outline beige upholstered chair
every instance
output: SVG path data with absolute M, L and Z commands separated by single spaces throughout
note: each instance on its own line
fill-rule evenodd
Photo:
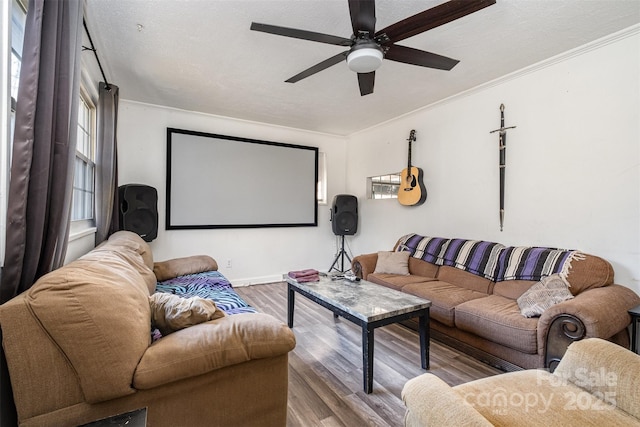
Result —
M 589 338 L 570 345 L 565 355 L 553 373 L 543 370 L 526 370 L 502 374 L 451 387 L 433 374 L 424 374 L 407 382 L 401 395 L 407 407 L 405 422 L 406 427 L 425 426 L 544 426 L 548 425 L 567 426 L 640 426 L 640 356 L 616 344 L 597 338 Z

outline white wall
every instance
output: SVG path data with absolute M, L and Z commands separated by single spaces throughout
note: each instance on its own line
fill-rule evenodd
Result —
M 427 235 L 490 240 L 509 245 L 536 245 L 579 249 L 608 259 L 614 265 L 616 281 L 640 293 L 640 36 L 636 27 L 481 87 L 345 138 L 149 105 L 121 100 L 119 120 L 119 183 L 140 183 L 154 186 L 159 192 L 160 229 L 158 238 L 151 245 L 157 260 L 205 252 L 220 261 L 220 270 L 236 285 L 276 280 L 284 272 L 300 268 L 328 269 L 334 257 L 336 240 L 329 221 L 329 206 L 319 207 L 319 227 L 221 230 L 164 231 L 166 146 L 166 126 L 237 136 L 317 146 L 328 155 L 329 203 L 339 193 L 355 194 L 359 199 L 360 221 L 357 235 L 346 239 L 353 254 L 389 249 L 398 237 L 411 231 Z M 418 140 L 413 145 L 413 163 L 424 169 L 428 200 L 420 207 L 403 207 L 394 200 L 380 201 L 366 200 L 366 177 L 398 171 L 406 166 L 408 133 L 416 128 Z M 499 104 L 506 104 L 506 126 L 517 125 L 508 134 L 506 181 L 505 228 L 500 233 L 498 217 L 498 136 L 488 132 L 499 127 Z M 232 261 L 232 268 L 226 268 L 227 259 Z
M 283 274 L 291 270 L 305 268 L 328 269 L 335 255 L 335 239 L 329 220 L 329 206 L 319 205 L 318 227 L 271 228 L 192 230 L 165 230 L 166 148 L 166 128 L 171 127 L 204 132 L 319 147 L 320 151 L 325 152 L 328 175 L 328 200 L 331 201 L 334 195 L 343 192 L 345 179 L 346 138 L 239 120 L 121 100 L 119 108 L 118 141 L 119 184 L 137 183 L 153 186 L 158 190 L 159 229 L 158 238 L 151 243 L 155 259 L 160 260 L 196 254 L 209 254 L 217 260 L 221 271 L 235 285 L 239 285 L 280 280 Z M 229 177 L 228 185 L 229 191 L 233 191 L 233 177 Z M 232 268 L 227 268 L 227 260 L 231 260 Z M 121 93 L 122 98 L 126 98 L 126 93 Z M 194 199 L 194 209 L 198 202 Z
M 617 282 L 640 292 L 640 36 L 635 28 L 445 101 L 351 136 L 346 157 L 359 160 L 348 164 L 346 190 L 360 199 L 360 229 L 352 244 L 355 253 L 390 249 L 398 237 L 409 232 L 435 236 L 491 240 L 510 245 L 536 245 L 578 249 L 606 258 L 613 264 Z M 394 201 L 365 200 L 367 176 L 396 172 L 406 167 L 407 140 L 410 129 L 416 129 L 418 139 L 413 145 L 413 163 L 424 170 L 428 199 L 422 206 L 406 207 Z M 518 127 L 508 132 L 504 232 L 499 232 L 498 209 L 498 136 L 488 132 L 499 127 L 499 105 L 505 103 L 506 125 Z

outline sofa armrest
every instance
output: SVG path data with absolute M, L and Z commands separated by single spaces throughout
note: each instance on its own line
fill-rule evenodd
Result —
M 640 297 L 629 288 L 619 285 L 611 285 L 605 287 L 589 289 L 579 294 L 574 298 L 552 306 L 543 313 L 538 322 L 538 344 L 540 354 L 544 354 L 548 368 L 550 360 L 559 361 L 567 347 L 571 342 L 586 338 L 594 337 L 607 339 L 628 327 L 631 320 L 627 311 L 640 303 Z
M 217 262 L 209 256 L 205 255 L 182 257 L 154 263 L 153 271 L 158 281 L 162 281 L 174 278 L 179 276 L 209 271 L 218 270 Z
M 452 388 L 435 375 L 427 373 L 410 380 L 404 386 L 402 392 L 402 398 L 407 408 L 405 416 L 405 427 L 415 427 L 436 426 L 440 427 L 455 426 L 493 426 L 461 396 Z
M 374 272 L 376 266 L 378 254 L 376 253 L 369 254 L 365 254 L 359 255 L 353 258 L 352 263 L 352 270 L 355 275 L 360 278 L 366 280 L 368 275 Z
M 286 354 L 295 347 L 295 335 L 284 323 L 269 315 L 258 313 L 247 313 L 239 315 L 233 315 L 189 327 L 168 335 L 153 343 L 143 355 L 134 373 L 133 386 L 137 389 L 149 389 L 179 380 L 197 376 L 214 370 L 256 359 L 268 358 Z

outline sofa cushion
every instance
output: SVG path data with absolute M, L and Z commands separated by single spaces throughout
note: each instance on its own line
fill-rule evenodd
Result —
M 64 354 L 75 371 L 87 402 L 95 403 L 130 394 L 135 391 L 131 386 L 133 375 L 139 361 L 150 343 L 150 311 L 147 284 L 139 272 L 145 269 L 152 274 L 138 253 L 125 244 L 109 242 L 77 260 L 40 278 L 27 292 L 26 301 L 35 317 Z M 108 250 L 112 246 L 119 246 L 118 250 Z
M 407 285 L 412 284 L 423 283 L 438 280 L 434 278 L 424 277 L 413 275 L 382 274 L 371 273 L 367 278 L 368 281 L 398 290 L 402 290 Z
M 163 292 L 159 292 L 150 296 L 151 318 L 152 325 L 158 328 L 164 336 L 181 329 L 225 316 L 224 312 L 217 308 L 214 301 L 196 296 L 185 298 L 175 295 Z
M 437 278 L 442 281 L 455 284 L 462 287 L 478 292 L 489 294 L 491 289 L 492 283 L 490 280 L 485 278 L 457 268 L 448 266 L 443 266 L 439 269 Z
M 515 300 L 521 296 L 525 292 L 530 288 L 537 283 L 537 281 L 527 280 L 509 280 L 495 283 L 492 290 L 492 294 Z
M 537 318 L 524 318 L 515 300 L 495 295 L 490 295 L 485 298 L 474 299 L 460 304 L 455 308 L 455 326 L 460 329 L 486 339 L 522 352 L 533 354 L 537 354 Z
M 569 290 L 567 282 L 558 274 L 554 274 L 546 277 L 534 285 L 521 295 L 516 301 L 520 309 L 523 316 L 528 317 L 534 317 L 539 316 L 547 309 L 553 305 L 574 298 Z
M 382 273 L 404 275 L 409 275 L 408 261 L 409 257 L 409 252 L 380 251 L 378 254 L 376 265 L 374 273 Z
M 153 271 L 158 281 L 163 281 L 185 275 L 218 270 L 217 262 L 211 257 L 206 255 L 196 255 L 168 260 L 154 263 L 153 267 Z
M 411 257 L 409 259 L 409 268 L 410 274 L 420 276 L 433 278 L 437 277 L 439 266 L 417 258 Z
M 109 239 L 81 258 L 93 257 L 103 251 L 108 251 L 120 257 L 129 262 L 129 265 L 137 270 L 144 280 L 151 295 L 154 292 L 157 281 L 153 272 L 153 262 L 150 248 L 146 242 L 137 234 L 127 231 L 120 231 L 113 234 Z
M 121 239 L 138 243 L 137 251 L 142 257 L 145 265 L 151 269 L 153 269 L 154 264 L 152 251 L 148 243 L 141 238 L 138 234 L 128 231 L 121 230 L 116 232 L 109 236 L 108 241 L 113 241 Z
M 451 327 L 454 327 L 454 310 L 460 304 L 466 301 L 487 297 L 486 294 L 461 287 L 438 280 L 433 281 L 409 284 L 403 287 L 401 291 L 406 292 L 431 301 L 432 305 L 430 309 L 430 317 L 439 322 Z
M 256 359 L 272 357 L 285 354 L 295 347 L 295 335 L 284 323 L 267 314 L 255 313 L 249 313 L 241 315 L 228 316 L 178 331 L 153 343 L 143 355 L 133 378 L 133 386 L 137 389 L 149 389 L 172 382 L 204 374 L 214 370 Z

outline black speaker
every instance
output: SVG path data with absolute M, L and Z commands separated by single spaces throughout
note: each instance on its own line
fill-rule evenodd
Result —
M 158 225 L 157 196 L 157 192 L 155 188 L 149 186 L 137 184 L 129 184 L 120 186 L 118 190 L 119 198 L 119 209 L 120 229 L 134 232 L 140 235 L 146 242 L 150 242 L 157 237 Z
M 331 219 L 333 232 L 336 235 L 353 235 L 357 232 L 358 216 L 358 212 L 357 197 L 350 195 L 341 194 L 335 196 L 333 202 Z

